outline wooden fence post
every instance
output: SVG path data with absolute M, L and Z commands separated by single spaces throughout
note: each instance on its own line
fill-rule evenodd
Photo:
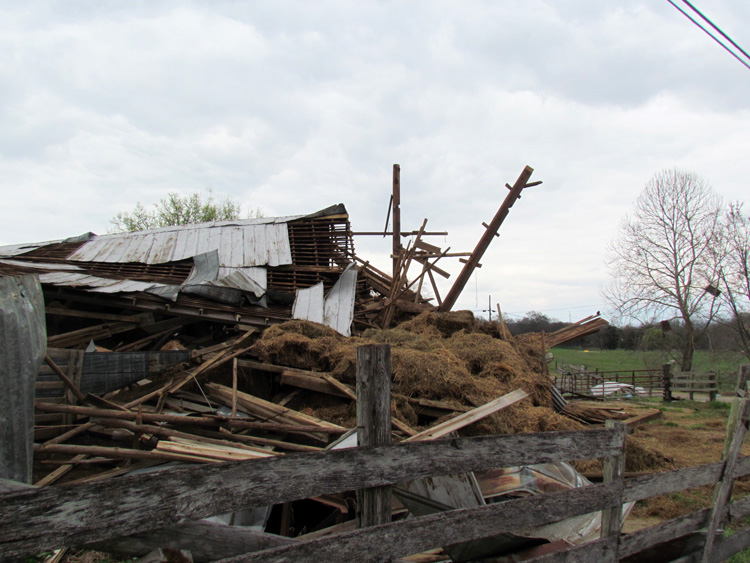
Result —
M 662 367 L 663 398 L 663 401 L 667 402 L 671 402 L 673 399 L 671 392 L 671 364 L 663 364 Z
M 750 410 L 750 398 L 734 398 L 732 408 L 727 425 L 727 433 L 725 441 L 723 454 L 724 464 L 720 481 L 715 485 L 713 504 L 706 532 L 706 538 L 700 561 L 704 563 L 708 563 L 711 559 L 717 529 L 722 525 L 725 518 L 725 508 L 730 499 L 733 485 L 735 469 L 745 434 Z
M 616 538 L 615 545 L 617 547 L 622 527 L 622 488 L 624 485 L 625 463 L 625 453 L 624 444 L 626 433 L 626 425 L 621 421 L 609 420 L 605 421 L 605 428 L 618 429 L 622 432 L 622 449 L 619 455 L 612 456 L 604 459 L 603 470 L 603 482 L 608 483 L 619 482 L 621 488 L 619 497 L 620 501 L 616 506 L 602 511 L 601 535 L 601 539 Z M 618 561 L 617 548 L 613 552 L 609 553 L 608 561 Z
M 356 412 L 358 447 L 372 447 L 391 444 L 391 346 L 386 344 L 359 346 L 357 350 L 356 390 L 357 394 Z M 391 521 L 391 486 L 380 486 L 357 491 L 357 521 L 360 528 L 387 523 Z

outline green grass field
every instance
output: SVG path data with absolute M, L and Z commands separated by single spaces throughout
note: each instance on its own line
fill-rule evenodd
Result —
M 679 361 L 679 357 L 673 357 L 661 352 L 649 352 L 625 350 L 571 349 L 556 347 L 551 350 L 554 356 L 554 360 L 550 365 L 550 372 L 554 372 L 556 364 L 584 365 L 591 370 L 609 371 L 620 370 L 660 369 L 662 364 L 673 359 Z M 700 372 L 713 370 L 717 372 L 721 389 L 731 389 L 735 383 L 740 365 L 750 361 L 739 353 L 714 353 L 700 350 L 695 352 L 693 369 Z

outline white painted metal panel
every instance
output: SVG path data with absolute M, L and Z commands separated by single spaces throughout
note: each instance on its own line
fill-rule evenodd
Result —
M 299 319 L 307 320 L 319 323 L 323 323 L 324 319 L 324 287 L 322 282 L 310 287 L 296 290 L 296 295 L 292 310 L 292 318 Z
M 91 291 L 102 293 L 118 293 L 143 292 L 156 287 L 162 287 L 165 285 L 151 282 L 145 282 L 129 280 L 118 281 L 112 280 L 117 282 L 113 284 L 103 287 L 92 288 Z
M 25 243 L 10 245 L 0 246 L 0 256 L 7 257 L 19 255 L 46 246 L 63 242 L 63 239 L 56 240 L 36 243 Z
M 253 293 L 259 298 L 265 294 L 266 289 L 265 276 L 262 276 L 261 284 L 249 275 L 250 270 L 261 270 L 265 273 L 265 269 L 257 269 L 234 269 L 226 275 L 213 282 L 207 282 L 211 285 L 226 287 L 230 287 Z
M 292 263 L 291 249 L 287 226 L 284 222 L 283 224 L 276 224 L 269 226 L 264 230 L 265 240 L 265 247 L 267 250 L 266 264 L 270 266 L 278 266 Z
M 240 268 L 232 268 L 220 267 L 217 276 L 217 281 L 227 278 L 231 279 L 236 272 L 240 272 L 242 277 L 252 280 L 253 283 L 263 288 L 263 293 L 267 288 L 267 270 L 262 267 Z M 243 288 L 236 286 L 241 289 Z
M 225 265 L 231 267 L 241 267 L 245 266 L 244 230 L 244 228 L 233 226 L 224 229 L 224 233 L 229 235 L 229 247 L 231 252 Z
M 324 311 L 324 318 L 323 323 L 345 336 L 350 336 L 351 332 L 351 325 L 353 320 L 357 275 L 357 269 L 353 266 L 349 266 L 342 274 L 338 281 L 334 284 L 325 300 Z

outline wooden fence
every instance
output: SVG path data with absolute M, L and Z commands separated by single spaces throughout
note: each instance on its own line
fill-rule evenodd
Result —
M 591 396 L 590 388 L 606 381 L 629 384 L 635 387 L 641 387 L 648 396 L 662 396 L 665 385 L 662 371 L 645 369 L 639 370 L 620 370 L 606 371 L 596 369 L 592 371 L 586 370 L 585 366 L 574 366 L 563 365 L 557 368 L 559 374 L 555 379 L 555 384 L 561 391 L 580 395 Z
M 540 557 L 533 561 L 617 561 L 692 532 L 704 530 L 705 539 L 685 561 L 720 561 L 750 546 L 750 528 L 743 529 L 726 538 L 716 534 L 726 521 L 736 521 L 750 513 L 750 498 L 729 503 L 733 479 L 750 474 L 750 457 L 739 457 L 750 409 L 749 398 L 736 398 L 732 409 L 723 461 L 685 469 L 624 479 L 625 425 L 609 421 L 607 428 L 582 431 L 447 439 L 296 454 L 213 465 L 191 467 L 76 485 L 34 488 L 0 482 L 12 491 L 0 494 L 0 560 L 65 546 L 88 544 L 176 525 L 221 513 L 276 504 L 340 492 L 384 487 L 407 480 L 512 466 L 596 458 L 605 459 L 603 483 L 552 494 L 538 495 L 470 509 L 460 509 L 362 528 L 307 540 L 303 537 L 291 544 L 224 558 L 221 563 L 325 560 L 329 562 L 386 561 L 441 546 L 474 540 L 603 510 L 601 539 Z M 715 483 L 714 506 L 636 532 L 621 534 L 620 509 L 623 503 Z
M 608 371 L 595 369 L 591 372 L 583 366 L 567 365 L 563 364 L 557 368 L 559 374 L 555 379 L 555 384 L 561 391 L 583 396 L 592 396 L 590 389 L 605 382 L 611 382 L 628 384 L 636 388 L 640 387 L 647 397 L 660 396 L 669 401 L 674 400 L 672 392 L 681 392 L 688 393 L 690 400 L 694 399 L 694 393 L 707 393 L 710 401 L 715 400 L 718 390 L 717 372 L 712 371 L 704 373 L 672 371 L 670 364 L 664 364 L 660 370 L 647 369 L 637 370 L 614 370 Z

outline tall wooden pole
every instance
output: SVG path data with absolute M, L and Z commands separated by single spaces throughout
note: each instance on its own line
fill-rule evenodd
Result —
M 400 164 L 393 164 L 393 182 L 392 186 L 393 202 L 392 204 L 393 246 L 392 252 L 393 256 L 393 277 L 394 282 L 398 276 L 399 255 L 401 250 L 401 225 L 400 202 Z
M 526 186 L 530 177 L 533 172 L 533 168 L 526 166 L 507 195 L 490 224 L 486 226 L 485 232 L 448 293 L 439 309 L 441 311 L 450 311 L 466 285 L 492 240 L 497 234 L 499 228 L 508 214 L 515 201 L 520 198 L 521 192 Z
M 358 447 L 373 447 L 391 444 L 391 347 L 386 344 L 360 346 L 357 349 L 356 388 L 357 395 L 356 412 Z M 357 519 L 359 528 L 387 523 L 391 522 L 391 486 L 380 486 L 357 491 Z

